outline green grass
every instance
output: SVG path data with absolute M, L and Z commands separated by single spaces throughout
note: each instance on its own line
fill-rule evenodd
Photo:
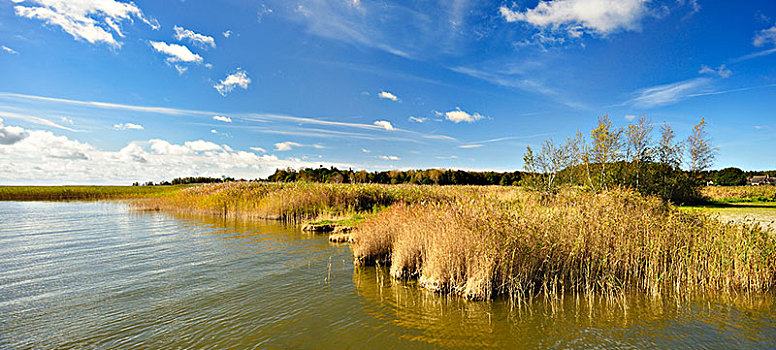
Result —
M 172 194 L 191 186 L 185 185 L 179 186 L 0 186 L 0 200 L 28 201 L 39 200 L 55 201 L 64 200 L 93 200 L 116 199 L 155 198 Z

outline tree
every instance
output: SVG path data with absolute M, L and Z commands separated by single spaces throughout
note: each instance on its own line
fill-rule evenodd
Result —
M 705 118 L 702 118 L 700 122 L 693 127 L 693 131 L 686 141 L 688 146 L 690 171 L 695 175 L 711 167 L 716 156 L 716 149 L 711 144 L 711 140 L 705 129 L 706 125 Z
M 644 114 L 639 118 L 637 123 L 632 123 L 629 125 L 626 133 L 628 145 L 627 150 L 628 157 L 635 172 L 635 185 L 636 189 L 640 189 L 640 179 L 643 163 L 647 162 L 651 162 L 653 153 L 651 136 L 652 128 L 651 123 Z
M 609 175 L 607 172 L 607 164 L 619 161 L 622 156 L 622 130 L 618 128 L 614 128 L 608 114 L 599 117 L 598 124 L 591 132 L 592 143 L 591 154 L 593 160 L 600 168 L 599 188 L 608 189 Z
M 682 162 L 681 154 L 682 156 L 682 146 L 679 144 L 674 142 L 675 137 L 675 133 L 669 124 L 664 122 L 661 128 L 661 139 L 657 149 L 657 154 L 659 162 L 667 165 L 673 168 L 678 168 Z
M 730 167 L 717 171 L 714 177 L 715 183 L 722 186 L 732 186 L 745 185 L 747 178 L 743 170 L 735 167 Z

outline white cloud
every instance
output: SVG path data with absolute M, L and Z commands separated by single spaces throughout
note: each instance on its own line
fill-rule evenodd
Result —
M 731 70 L 727 68 L 725 64 L 721 64 L 717 69 L 710 68 L 709 66 L 703 65 L 699 71 L 699 74 L 708 74 L 717 75 L 723 78 L 727 78 L 733 74 Z
M 761 47 L 769 44 L 772 45 L 776 45 L 776 25 L 770 28 L 764 29 L 758 32 L 753 39 L 753 46 Z
M 367 149 L 363 148 L 360 150 L 364 153 L 370 153 L 371 151 Z
M 409 121 L 413 122 L 422 123 L 426 122 L 428 119 L 429 118 L 421 117 L 410 116 L 409 119 Z
M 200 34 L 187 29 L 185 29 L 179 26 L 174 26 L 175 33 L 174 38 L 179 41 L 188 40 L 193 43 L 202 47 L 211 46 L 209 47 L 215 48 L 216 46 L 214 38 L 210 36 Z
M 16 134 L 22 134 L 27 136 L 12 142 L 0 142 L 0 183 L 5 184 L 126 183 L 151 180 L 156 181 L 182 176 L 210 176 L 219 177 L 223 175 L 250 179 L 270 175 L 276 168 L 317 166 L 321 164 L 347 167 L 351 164 L 332 164 L 318 160 L 313 163 L 294 159 L 281 160 L 273 155 L 233 150 L 227 145 L 219 145 L 201 140 L 173 144 L 164 140 L 133 141 L 115 151 L 97 149 L 91 145 L 41 130 L 26 130 L 18 127 L 0 127 L 4 133 L 9 128 Z
M 557 0 L 553 1 L 540 1 L 535 8 L 523 11 L 513 10 L 505 6 L 499 7 L 500 14 L 509 22 L 525 22 L 542 29 L 547 29 L 555 31 L 563 31 L 572 37 L 578 37 L 584 32 L 605 35 L 622 30 L 639 30 L 640 21 L 648 12 L 646 5 L 650 0 Z
M 4 45 L 0 45 L 0 49 L 1 49 L 6 52 L 10 54 L 18 54 L 18 52 L 12 49 L 11 48 Z
M 218 131 L 214 129 L 212 129 L 209 131 L 213 134 L 218 134 Z
M 10 126 L 3 126 L 3 119 L 0 118 L 0 145 L 10 145 L 20 141 L 28 136 L 24 129 L 20 127 Z
M 379 156 L 380 159 L 387 160 L 396 161 L 400 160 L 400 157 L 389 155 L 385 156 L 385 155 L 383 156 Z
M 247 89 L 249 84 L 251 83 L 251 79 L 248 77 L 246 72 L 238 68 L 236 72 L 228 75 L 225 79 L 219 81 L 219 83 L 214 85 L 214 88 L 223 96 L 225 96 L 231 92 L 234 88 L 239 87 L 243 89 Z
M 709 82 L 709 78 L 697 78 L 688 80 L 646 88 L 636 92 L 636 96 L 631 102 L 636 105 L 644 107 L 653 107 L 675 103 L 698 94 L 700 90 L 707 86 Z
M 230 117 L 226 116 L 222 116 L 216 115 L 218 116 L 213 116 L 212 119 L 223 122 L 230 123 L 232 122 L 232 119 Z
M 188 67 L 180 66 L 182 65 L 175 64 L 174 67 L 179 74 L 180 75 L 184 74 L 188 69 Z
M 64 123 L 72 125 L 74 124 L 74 121 L 70 118 L 63 116 L 59 119 Z
M 381 91 L 378 95 L 379 98 L 392 100 L 393 101 L 398 101 L 399 99 L 396 95 L 390 92 L 386 91 Z
M 374 125 L 385 129 L 386 130 L 394 130 L 394 128 L 392 124 L 388 121 L 382 120 L 378 120 L 373 123 Z
M 455 123 L 459 123 L 464 122 L 471 123 L 485 118 L 484 116 L 478 113 L 470 114 L 466 112 L 461 110 L 460 108 L 456 108 L 456 110 L 446 112 L 444 118 Z
M 188 47 L 176 44 L 169 44 L 165 42 L 150 41 L 151 46 L 157 51 L 168 56 L 166 60 L 170 62 L 202 63 L 203 59 L 201 56 L 190 51 Z
M 141 125 L 132 123 L 122 123 L 118 124 L 114 124 L 113 128 L 116 130 L 142 130 L 145 128 Z
M 257 22 L 261 23 L 266 15 L 273 13 L 273 9 L 269 8 L 264 4 L 262 4 L 260 9 L 257 12 Z
M 112 0 L 81 0 L 77 1 L 55 0 L 29 0 L 36 5 L 28 6 L 18 5 L 14 7 L 16 15 L 28 18 L 41 20 L 51 25 L 60 27 L 77 41 L 81 39 L 93 44 L 103 42 L 115 47 L 120 47 L 121 43 L 116 40 L 113 33 L 121 37 L 125 36 L 121 31 L 120 24 L 125 21 L 130 21 L 134 18 L 140 19 L 154 29 L 158 29 L 159 25 L 157 21 L 147 19 L 139 8 L 132 2 L 123 2 Z M 15 4 L 22 2 L 14 0 Z
M 267 152 L 264 148 L 258 147 L 250 147 L 251 150 L 263 153 L 267 153 Z
M 629 121 L 633 121 L 636 117 L 635 115 L 625 115 L 624 118 Z
M 459 148 L 466 149 L 479 148 L 485 146 L 481 144 L 470 144 L 468 145 L 462 145 L 458 146 Z
M 221 146 L 211 142 L 202 140 L 198 140 L 194 141 L 190 141 L 183 143 L 186 147 L 196 152 L 217 151 L 224 150 Z
M 316 149 L 324 149 L 325 147 L 325 146 L 318 144 L 313 144 L 312 147 Z
M 295 147 L 299 147 L 303 146 L 302 144 L 294 142 L 279 142 L 281 143 L 276 143 L 274 144 L 276 152 L 277 151 L 289 151 L 293 149 Z
M 223 32 L 222 31 L 222 35 L 225 37 L 223 38 L 229 38 L 231 36 L 232 32 L 231 30 L 227 30 Z

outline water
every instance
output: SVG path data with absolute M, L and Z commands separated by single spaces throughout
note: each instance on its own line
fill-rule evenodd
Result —
M 136 213 L 119 203 L 96 202 L 86 203 L 0 202 L 0 349 L 256 349 L 290 348 L 335 349 L 460 348 L 776 348 L 776 302 L 772 296 L 738 297 L 730 299 L 652 300 L 631 296 L 617 302 L 579 300 L 570 296 L 555 304 L 537 301 L 517 309 L 507 301 L 475 302 L 432 294 L 411 284 L 392 282 L 382 268 L 354 268 L 348 246 L 330 244 L 325 237 L 308 235 L 293 227 L 273 223 L 226 222 L 211 218 L 182 218 L 160 213 Z

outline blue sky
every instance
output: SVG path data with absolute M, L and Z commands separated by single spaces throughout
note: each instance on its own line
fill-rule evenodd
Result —
M 776 161 L 776 4 L 772 1 L 727 2 L 695 0 L 411 1 L 395 2 L 362 0 L 240 1 L 0 0 L 0 184 L 125 183 L 193 175 L 263 178 L 279 167 L 328 166 L 370 170 L 442 167 L 446 168 L 508 170 L 521 169 L 524 148 L 550 138 L 562 140 L 580 130 L 587 134 L 600 115 L 608 113 L 619 127 L 644 113 L 655 123 L 669 122 L 683 138 L 703 116 L 719 152 L 715 167 L 737 166 L 746 169 L 775 169 Z

